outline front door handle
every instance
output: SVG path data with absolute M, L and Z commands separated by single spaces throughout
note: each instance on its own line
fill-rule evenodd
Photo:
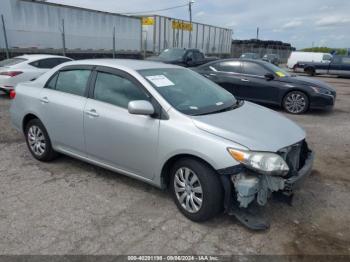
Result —
M 216 77 L 218 75 L 211 73 L 209 74 L 204 74 L 204 76 L 208 78 L 212 77 Z
M 47 97 L 43 97 L 39 100 L 43 103 L 49 103 L 49 101 Z
M 86 113 L 87 115 L 93 117 L 98 117 L 99 115 L 96 111 L 95 109 L 90 109 L 92 110 L 86 111 Z
M 245 82 L 249 82 L 249 80 L 247 79 L 243 79 L 245 78 L 241 79 L 241 81 Z

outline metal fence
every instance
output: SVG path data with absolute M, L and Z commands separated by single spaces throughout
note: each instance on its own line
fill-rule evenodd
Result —
M 231 54 L 232 57 L 236 58 L 240 57 L 244 53 L 257 53 L 261 59 L 265 54 L 278 54 L 282 63 L 286 63 L 289 57 L 291 52 L 295 50 L 290 44 L 277 41 L 270 41 L 258 40 L 254 39 L 252 40 L 236 40 L 232 41 Z
M 189 21 L 181 20 L 163 16 L 156 15 L 152 16 L 143 17 L 144 21 L 143 26 L 143 42 L 144 50 L 151 53 L 156 54 L 167 48 L 197 48 L 202 50 L 207 54 L 212 54 L 216 55 L 225 54 L 230 54 L 232 35 L 232 30 L 230 29 L 194 22 L 190 23 Z

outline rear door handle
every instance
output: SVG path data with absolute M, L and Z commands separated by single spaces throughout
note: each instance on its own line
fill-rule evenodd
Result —
M 43 103 L 49 103 L 49 101 L 47 97 L 43 97 L 39 100 Z
M 87 115 L 93 117 L 99 117 L 99 115 L 96 111 L 95 109 L 90 109 L 92 110 L 86 111 L 86 113 Z
M 247 79 L 243 79 L 245 78 L 241 79 L 241 81 L 245 82 L 249 82 L 249 80 Z

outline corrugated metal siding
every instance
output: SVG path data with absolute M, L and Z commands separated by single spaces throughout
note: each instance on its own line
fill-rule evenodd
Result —
M 190 48 L 189 42 L 190 32 L 185 30 L 177 29 L 172 29 L 172 23 L 173 21 L 189 23 L 189 22 L 172 18 L 155 15 L 153 18 L 155 22 L 154 25 L 143 25 L 143 42 L 146 42 L 147 51 L 158 53 L 167 48 L 177 47 L 182 48 Z M 193 24 L 191 47 L 201 49 L 208 54 L 229 54 L 231 50 L 232 30 L 193 22 Z
M 113 27 L 116 26 L 116 51 L 126 50 L 135 51 L 141 51 L 141 20 L 137 18 L 92 11 L 84 9 L 43 3 L 35 3 L 18 0 L 0 0 L 0 13 L 4 14 L 8 38 L 9 47 L 46 49 L 50 48 L 57 49 L 62 48 L 62 18 L 65 23 L 65 36 L 67 49 L 98 50 L 109 50 L 113 49 Z M 1 38 L 0 43 L 3 48 L 4 42 Z M 0 33 L 3 39 L 2 29 Z

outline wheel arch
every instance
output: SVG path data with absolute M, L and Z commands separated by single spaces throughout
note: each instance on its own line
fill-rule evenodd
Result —
M 30 122 L 29 121 L 33 120 L 34 119 L 38 119 L 40 120 L 38 116 L 32 113 L 29 113 L 25 115 L 22 121 L 22 130 L 24 133 L 26 125 Z
M 291 92 L 296 91 L 304 93 L 307 97 L 309 101 L 309 106 L 310 104 L 310 96 L 308 92 L 301 88 L 295 87 L 290 89 L 289 89 L 284 92 L 281 97 L 280 104 L 282 108 L 283 106 L 283 102 L 286 96 Z
M 203 163 L 208 166 L 214 170 L 216 170 L 209 162 L 198 156 L 192 154 L 184 153 L 182 154 L 177 154 L 171 157 L 166 161 L 165 162 L 162 167 L 160 176 L 161 184 L 161 188 L 168 188 L 170 180 L 170 172 L 171 168 L 175 163 L 181 159 L 188 159 L 188 158 L 196 160 Z
M 307 66 L 304 68 L 304 72 L 306 72 L 306 73 L 310 71 L 310 74 L 312 74 L 312 75 L 316 73 L 316 68 L 313 66 Z M 314 73 L 311 73 L 312 71 Z

